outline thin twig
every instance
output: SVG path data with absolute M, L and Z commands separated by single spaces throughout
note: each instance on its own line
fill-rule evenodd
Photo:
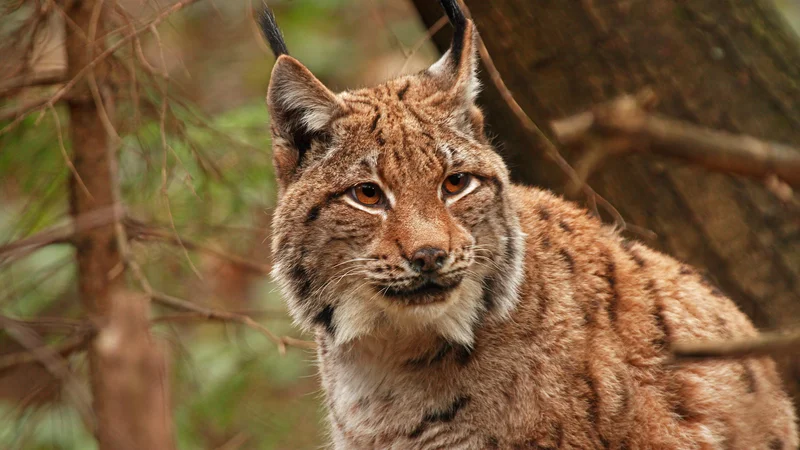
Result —
M 151 296 L 153 301 L 167 307 L 178 310 L 192 312 L 204 315 L 207 319 L 228 322 L 239 323 L 259 332 L 265 336 L 271 341 L 276 344 L 281 355 L 285 354 L 287 345 L 299 348 L 312 350 L 316 348 L 316 344 L 313 342 L 294 338 L 286 336 L 278 336 L 273 333 L 267 328 L 253 320 L 251 317 L 244 315 L 200 306 L 183 299 L 154 291 Z
M 49 110 L 51 111 L 55 125 L 58 143 L 63 158 L 66 164 L 79 186 L 84 192 L 88 198 L 94 201 L 94 197 L 88 189 L 79 173 L 77 171 L 72 160 L 69 156 L 65 147 L 60 119 L 57 112 L 53 106 L 49 106 Z
M 121 139 L 105 107 L 105 103 L 101 94 L 96 78 L 94 67 L 87 72 L 87 79 L 89 88 L 97 109 L 99 118 L 108 135 L 112 138 L 115 143 L 120 141 Z M 104 5 L 104 0 L 98 0 L 95 4 L 91 14 L 87 39 L 88 43 L 94 43 L 100 16 Z M 94 52 L 94 45 L 87 45 L 86 49 L 87 59 L 91 59 Z
M 59 342 L 50 346 L 48 351 L 61 356 L 62 358 L 76 352 L 85 350 L 94 334 L 87 331 L 81 331 L 63 339 Z M 35 363 L 41 363 L 40 356 L 30 350 L 22 351 L 0 355 L 0 373 L 13 368 L 23 365 Z
M 90 405 L 89 395 L 84 386 L 80 384 L 61 355 L 53 348 L 43 344 L 41 337 L 33 331 L 12 320 L 8 320 L 4 316 L 0 316 L 0 325 L 8 334 L 12 338 L 22 346 L 26 348 L 28 356 L 18 353 L 0 357 L 0 361 L 8 363 L 13 362 L 17 364 L 26 358 L 31 358 L 31 362 L 35 361 L 40 363 L 55 377 L 64 382 L 65 390 L 88 430 L 96 433 L 96 420 Z M 69 342 L 73 347 L 86 344 L 83 342 L 76 342 L 80 339 L 76 338 Z M 86 335 L 81 337 L 85 339 Z
M 7 98 L 17 93 L 21 89 L 30 87 L 54 85 L 65 82 L 65 73 L 63 69 L 50 70 L 37 72 L 28 75 L 20 76 L 9 79 L 0 83 L 0 98 Z
M 0 246 L 0 264 L 15 260 L 39 248 L 56 243 L 69 242 L 76 233 L 84 232 L 113 223 L 124 215 L 124 210 L 120 204 L 82 214 L 72 220 L 68 224 L 56 226 L 29 237 Z
M 158 227 L 140 222 L 133 219 L 126 219 L 125 225 L 130 238 L 140 241 L 144 241 L 151 240 L 165 242 L 176 245 L 183 245 L 184 248 L 203 252 L 227 261 L 241 268 L 260 274 L 269 274 L 270 266 L 246 259 L 240 256 L 231 254 L 223 251 L 191 240 L 173 232 L 171 233 Z
M 448 20 L 447 16 L 443 16 L 429 28 L 424 36 L 419 39 L 413 46 L 410 51 L 406 56 L 404 63 L 400 69 L 399 74 L 404 73 L 408 66 L 411 60 L 422 47 L 426 43 L 431 40 L 433 36 L 447 24 Z

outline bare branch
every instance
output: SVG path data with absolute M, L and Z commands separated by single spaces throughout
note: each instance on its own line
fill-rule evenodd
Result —
M 607 152 L 611 154 L 649 151 L 660 155 L 678 158 L 700 165 L 711 170 L 748 176 L 764 180 L 773 175 L 792 186 L 800 187 L 800 150 L 783 144 L 760 140 L 751 136 L 734 134 L 702 127 L 650 113 L 642 103 L 641 97 L 625 96 L 577 115 L 552 122 L 551 127 L 560 141 L 567 145 L 586 145 L 599 141 L 599 146 L 613 142 Z
M 157 241 L 169 243 L 175 245 L 182 246 L 189 250 L 200 251 L 227 261 L 243 269 L 260 274 L 270 274 L 270 266 L 249 260 L 240 256 L 231 254 L 215 248 L 196 242 L 172 232 L 128 218 L 125 221 L 126 230 L 130 238 L 141 241 Z
M 788 332 L 763 333 L 758 337 L 725 341 L 709 342 L 695 342 L 677 343 L 672 346 L 672 353 L 675 360 L 712 359 L 741 358 L 749 357 L 791 355 L 796 356 L 800 351 L 800 330 L 793 330 Z
M 270 340 L 277 345 L 281 355 L 285 354 L 287 345 L 299 348 L 312 350 L 316 348 L 316 344 L 311 341 L 307 341 L 286 336 L 278 336 L 262 325 L 254 321 L 251 317 L 244 315 L 226 311 L 212 309 L 197 305 L 189 301 L 162 293 L 157 292 L 153 292 L 151 296 L 153 301 L 167 307 L 181 311 L 188 311 L 204 315 L 208 319 L 226 322 L 239 323 L 255 330 L 266 336 Z
M 94 333 L 83 331 L 65 338 L 56 344 L 49 346 L 48 353 L 56 354 L 63 358 L 73 353 L 80 351 L 85 350 L 91 339 Z M 22 365 L 36 363 L 41 363 L 40 355 L 30 350 L 0 355 L 0 373 L 12 368 Z M 26 322 L 16 321 L 22 325 L 27 326 Z
M 121 205 L 117 205 L 100 209 L 79 215 L 67 224 L 54 227 L 27 238 L 22 239 L 0 246 L 0 264 L 11 262 L 25 256 L 38 249 L 51 244 L 69 242 L 75 234 L 87 231 L 113 223 L 118 220 L 125 214 Z
M 11 78 L 0 83 L 0 98 L 6 98 L 17 93 L 21 89 L 29 87 L 44 86 L 58 84 L 68 81 L 65 78 L 65 72 L 62 68 L 55 70 L 51 70 L 35 72 L 31 74 L 24 75 Z
M 0 369 L 6 363 L 9 367 L 23 363 L 26 358 L 31 362 L 41 363 L 53 376 L 63 381 L 67 395 L 89 431 L 96 432 L 96 421 L 90 405 L 89 394 L 81 383 L 77 380 L 59 351 L 64 349 L 50 347 L 44 344 L 40 336 L 32 330 L 19 323 L 0 315 L 0 325 L 8 334 L 13 339 L 27 350 L 26 354 L 16 353 L 0 357 Z M 81 348 L 85 343 L 76 338 L 72 340 L 67 339 L 68 349 L 72 348 Z M 86 338 L 85 334 L 82 338 Z

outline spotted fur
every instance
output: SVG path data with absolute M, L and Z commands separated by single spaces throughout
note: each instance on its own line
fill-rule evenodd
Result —
M 625 240 L 580 208 L 545 191 L 511 184 L 506 166 L 484 136 L 482 114 L 473 101 L 478 91 L 474 25 L 460 14 L 455 1 L 442 2 L 457 30 L 452 50 L 425 72 L 396 79 L 375 87 L 334 94 L 286 52 L 278 31 L 268 31 L 272 47 L 280 50 L 269 88 L 274 160 L 281 193 L 274 219 L 275 276 L 298 324 L 315 332 L 323 387 L 326 392 L 333 448 L 340 449 L 780 449 L 794 449 L 798 444 L 794 412 L 770 358 L 668 365 L 668 347 L 673 341 L 756 336 L 755 328 L 733 303 L 689 267 L 633 241 Z M 444 249 L 446 255 L 436 277 L 448 290 L 423 297 L 404 295 L 420 276 L 413 268 L 413 254 L 424 248 Z M 368 207 L 351 198 L 348 189 L 363 182 L 375 183 L 385 194 L 385 207 Z M 453 173 L 470 173 L 474 181 L 461 197 L 443 197 L 442 182 Z

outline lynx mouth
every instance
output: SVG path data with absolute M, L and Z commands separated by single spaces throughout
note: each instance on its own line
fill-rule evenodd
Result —
M 386 287 L 378 289 L 384 297 L 408 305 L 420 305 L 437 303 L 445 301 L 448 294 L 458 287 L 461 281 L 461 276 L 459 278 L 446 283 L 427 280 L 419 284 L 401 287 Z

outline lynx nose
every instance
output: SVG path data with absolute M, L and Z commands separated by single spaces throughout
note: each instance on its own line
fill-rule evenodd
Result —
M 433 247 L 423 247 L 416 251 L 412 256 L 411 261 L 411 265 L 414 270 L 418 272 L 432 272 L 441 268 L 444 264 L 448 253 L 441 249 Z

